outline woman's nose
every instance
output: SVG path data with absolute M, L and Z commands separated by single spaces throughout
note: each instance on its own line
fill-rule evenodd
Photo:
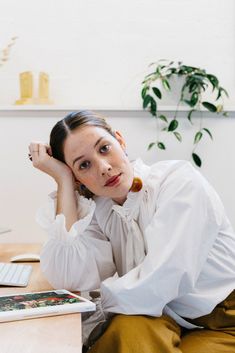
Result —
M 102 176 L 104 176 L 107 172 L 111 171 L 111 167 L 109 167 L 106 171 L 102 171 Z
M 104 176 L 109 172 L 113 169 L 112 168 L 111 165 L 106 161 L 104 160 L 100 162 L 100 171 L 102 176 Z

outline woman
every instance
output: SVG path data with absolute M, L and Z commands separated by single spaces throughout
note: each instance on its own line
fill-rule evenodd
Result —
M 42 227 L 49 233 L 49 239 L 41 252 L 41 264 L 43 272 L 53 287 L 85 291 L 101 288 L 101 307 L 105 317 L 113 315 L 106 330 L 90 348 L 90 353 L 143 352 L 177 353 L 235 352 L 235 237 L 219 197 L 206 180 L 187 161 L 166 161 L 157 163 L 150 167 L 138 160 L 131 164 L 125 150 L 125 141 L 120 133 L 112 130 L 105 120 L 88 111 L 80 111 L 70 114 L 56 124 L 51 133 L 49 146 L 39 143 L 31 143 L 29 148 L 34 166 L 52 177 L 57 184 L 57 193 L 52 195 L 48 205 L 39 211 L 37 218 Z

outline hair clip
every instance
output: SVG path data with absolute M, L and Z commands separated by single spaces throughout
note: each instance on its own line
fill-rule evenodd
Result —
M 138 177 L 134 177 L 132 185 L 130 189 L 131 192 L 138 192 L 142 189 L 143 185 L 143 184 L 142 180 Z

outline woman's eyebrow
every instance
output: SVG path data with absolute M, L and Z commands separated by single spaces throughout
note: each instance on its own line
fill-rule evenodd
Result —
M 94 146 L 94 148 L 95 148 L 104 137 L 100 137 L 96 142 Z
M 73 164 L 73 167 L 75 163 L 80 159 L 84 157 L 84 155 L 81 156 L 77 157 L 73 160 L 72 166 Z M 94 146 L 94 148 L 97 146 L 104 137 L 100 137 L 96 142 Z

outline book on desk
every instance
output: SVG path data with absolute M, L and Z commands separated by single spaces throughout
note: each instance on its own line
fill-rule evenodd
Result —
M 96 307 L 94 303 L 87 299 L 72 293 L 66 290 L 63 289 L 59 290 L 55 290 L 30 293 L 20 293 L 0 296 L 0 322 L 21 320 L 49 316 L 61 315 L 89 311 L 95 311 Z

